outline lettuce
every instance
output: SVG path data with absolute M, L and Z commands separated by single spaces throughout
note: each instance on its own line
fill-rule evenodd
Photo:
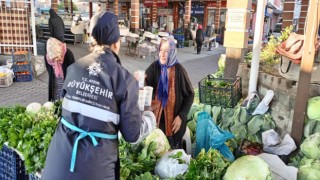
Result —
M 244 179 L 247 180 L 271 180 L 273 179 L 272 174 L 266 162 L 257 156 L 248 155 L 240 158 L 233 162 L 228 168 L 225 174 L 223 179 L 226 180 Z
M 156 156 L 160 157 L 165 153 L 169 151 L 170 147 L 168 140 L 165 134 L 159 129 L 155 129 L 147 136 L 144 142 L 145 146 L 150 146 L 148 145 L 152 142 L 155 142 L 156 144 L 156 149 L 154 153 Z
M 318 180 L 320 176 L 320 162 L 319 160 L 309 159 L 303 158 L 301 162 L 301 166 L 299 167 L 298 174 L 298 179 L 302 180 L 306 179 L 307 180 Z
M 320 105 L 320 96 L 315 96 L 317 97 L 310 98 L 308 101 L 307 111 L 307 115 L 310 120 L 316 120 L 320 121 L 320 113 L 319 109 Z
M 319 159 L 320 161 L 320 133 L 316 133 L 306 138 L 302 144 L 301 144 L 300 148 L 304 155 L 308 158 L 315 159 Z

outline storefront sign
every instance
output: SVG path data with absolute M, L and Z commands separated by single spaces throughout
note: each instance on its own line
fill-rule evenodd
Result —
M 217 3 L 215 2 L 207 2 L 208 9 L 209 8 L 215 8 L 217 5 Z
M 158 15 L 172 15 L 172 9 L 158 9 Z
M 204 14 L 204 8 L 195 8 L 191 9 L 191 14 L 193 15 Z
M 204 8 L 204 4 L 199 2 L 192 2 L 191 5 L 191 9 L 198 8 Z
M 160 7 L 164 7 L 168 6 L 168 0 L 157 0 L 157 6 Z M 147 7 L 152 7 L 153 1 L 154 0 L 145 0 L 144 2 L 144 6 Z

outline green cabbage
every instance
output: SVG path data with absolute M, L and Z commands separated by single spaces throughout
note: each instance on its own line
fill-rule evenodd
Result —
M 308 101 L 307 111 L 307 115 L 310 120 L 316 120 L 320 121 L 320 109 L 319 111 L 320 103 L 320 96 L 315 96 L 317 97 L 310 98 Z
M 298 172 L 298 180 L 318 180 L 320 176 L 320 162 L 319 160 L 309 159 L 303 158 L 300 165 Z
M 240 158 L 233 162 L 228 168 L 225 174 L 223 179 L 226 180 L 271 180 L 273 179 L 272 174 L 266 162 L 257 156 L 248 155 Z
M 305 126 L 304 129 L 304 137 L 307 137 L 318 132 L 320 132 L 320 121 L 314 120 L 309 120 Z
M 320 133 L 316 133 L 306 138 L 303 142 L 300 147 L 304 155 L 308 158 L 315 159 L 319 159 L 320 161 Z
M 196 132 L 196 121 L 194 120 L 190 121 L 187 123 L 187 125 L 190 130 L 190 131 L 195 132 Z
M 154 152 L 157 157 L 159 157 L 165 153 L 169 151 L 170 147 L 168 140 L 165 134 L 159 129 L 155 129 L 147 136 L 144 142 L 144 144 L 148 147 L 151 142 L 155 142 L 157 147 L 156 148 L 155 152 Z

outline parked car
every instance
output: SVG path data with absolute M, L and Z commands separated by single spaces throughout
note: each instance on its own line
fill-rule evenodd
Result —
M 277 37 L 281 36 L 282 27 L 282 23 L 276 23 L 276 24 L 272 33 L 274 37 L 275 38 L 279 38 Z

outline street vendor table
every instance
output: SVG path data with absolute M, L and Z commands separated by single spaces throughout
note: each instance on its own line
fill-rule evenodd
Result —
M 155 60 L 157 49 L 157 48 L 150 43 L 145 43 L 141 44 L 138 44 L 137 49 L 138 55 L 137 53 L 138 57 L 145 56 L 146 56 L 146 59 L 151 60 L 151 57 L 154 61 Z
M 216 36 L 211 36 L 213 37 L 205 37 L 202 48 L 208 47 L 208 45 L 211 41 L 213 43 L 213 47 L 216 47 L 215 42 L 216 44 Z
M 128 43 L 126 51 L 126 55 L 135 56 L 137 55 L 137 47 L 139 40 L 139 35 L 137 34 L 131 33 L 129 32 L 126 37 L 126 40 Z M 133 53 L 132 51 L 133 49 Z

